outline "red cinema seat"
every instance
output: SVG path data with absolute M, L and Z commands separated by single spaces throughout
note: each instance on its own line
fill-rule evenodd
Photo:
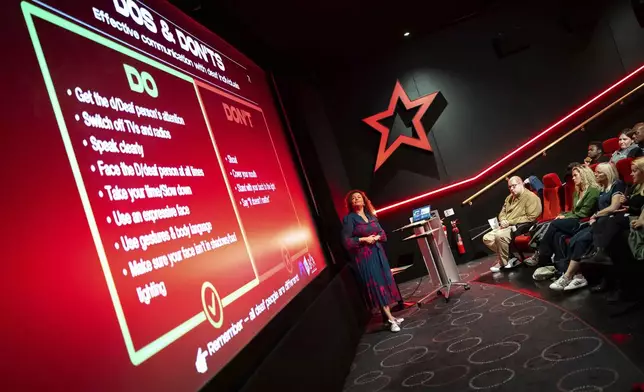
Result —
M 631 164 L 633 160 L 632 158 L 625 158 L 620 160 L 616 163 L 616 167 L 620 177 L 626 184 L 631 185 L 633 182 L 631 171 Z
M 604 155 L 610 158 L 615 151 L 619 150 L 619 139 L 617 138 L 606 139 L 602 144 L 602 146 L 604 153 Z
M 532 237 L 528 234 L 524 234 L 516 237 L 515 236 L 514 243 L 516 247 L 516 248 L 524 252 L 530 250 L 529 243 Z
M 544 185 L 543 194 L 543 208 L 542 221 L 552 220 L 561 213 L 561 204 L 559 196 L 559 189 L 561 188 L 562 184 L 558 176 L 552 172 L 544 176 L 542 181 Z

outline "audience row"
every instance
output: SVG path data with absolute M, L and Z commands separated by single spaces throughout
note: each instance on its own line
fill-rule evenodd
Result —
M 553 279 L 550 289 L 560 291 L 572 291 L 588 286 L 587 271 L 596 272 L 599 265 L 603 271 L 598 274 L 598 284 L 590 289 L 598 291 L 615 288 L 608 299 L 616 300 L 624 296 L 624 287 L 620 283 L 628 266 L 636 257 L 630 250 L 627 239 L 631 231 L 640 231 L 644 228 L 644 123 L 638 123 L 631 129 L 623 130 L 619 137 L 619 147 L 609 155 L 604 153 L 604 143 L 590 143 L 585 164 L 573 164 L 571 171 L 574 193 L 569 210 L 548 221 L 539 221 L 543 209 L 541 197 L 525 188 L 522 178 L 513 177 L 508 180 L 509 194 L 498 216 L 498 226 L 484 236 L 482 242 L 497 254 L 498 263 L 490 269 L 494 272 L 514 268 L 523 262 L 538 267 L 533 276 L 535 280 Z M 529 235 L 531 246 L 537 250 L 531 257 L 524 258 L 514 239 L 523 234 Z M 621 178 L 615 166 L 620 161 L 625 159 L 631 162 L 631 178 Z

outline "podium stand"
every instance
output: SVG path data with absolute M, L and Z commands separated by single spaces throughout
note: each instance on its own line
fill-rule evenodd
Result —
M 400 231 L 413 229 L 414 234 L 402 239 L 406 241 L 416 240 L 424 260 L 431 282 L 438 282 L 440 285 L 436 294 L 444 297 L 446 302 L 449 301 L 450 292 L 453 286 L 463 286 L 465 290 L 469 290 L 469 284 L 465 282 L 461 282 L 457 267 L 447 238 L 442 228 L 442 223 L 436 211 L 432 211 L 430 219 L 418 221 L 397 229 L 393 231 Z M 422 302 L 432 295 L 428 295 L 418 301 L 418 306 L 422 307 Z

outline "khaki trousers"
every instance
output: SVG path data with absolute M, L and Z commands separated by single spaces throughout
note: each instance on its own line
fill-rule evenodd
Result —
M 506 228 L 494 230 L 488 233 L 483 236 L 483 241 L 486 246 L 490 249 L 497 254 L 498 261 L 501 266 L 506 266 L 509 254 L 509 246 L 511 238 L 511 227 Z

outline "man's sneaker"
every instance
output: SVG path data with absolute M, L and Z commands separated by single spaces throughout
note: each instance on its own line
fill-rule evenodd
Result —
M 567 278 L 565 274 L 562 276 L 549 286 L 550 288 L 551 289 L 557 291 L 561 291 L 565 289 L 567 285 L 571 282 L 571 279 Z
M 402 324 L 402 323 L 404 320 L 404 318 L 395 318 L 395 322 L 398 324 Z
M 498 263 L 496 264 L 490 268 L 490 271 L 495 272 L 500 272 L 501 268 L 500 264 Z
M 399 332 L 401 330 L 400 327 L 395 321 L 389 320 L 389 322 L 391 325 L 390 330 L 393 332 Z
M 509 259 L 504 267 L 504 269 L 511 269 L 517 267 L 520 263 L 519 259 L 515 257 L 514 257 L 510 259 Z
M 557 269 L 553 266 L 546 266 L 544 267 L 537 268 L 533 274 L 533 279 L 537 281 L 541 281 L 546 280 L 552 278 L 555 274 Z
M 564 291 L 569 291 L 577 289 L 582 288 L 588 285 L 588 283 L 584 276 L 580 274 L 576 274 L 573 278 L 564 289 Z

